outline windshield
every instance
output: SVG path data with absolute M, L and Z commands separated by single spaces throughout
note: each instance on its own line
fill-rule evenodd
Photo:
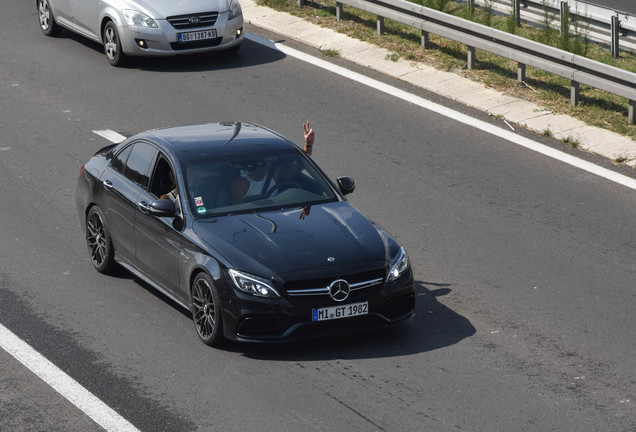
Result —
M 193 214 L 205 217 L 295 207 L 303 207 L 314 204 L 333 201 L 338 199 L 331 186 L 298 149 L 292 149 L 282 152 L 240 154 L 232 157 L 190 161 L 184 166 L 185 180 L 185 187 L 188 193 L 188 202 Z

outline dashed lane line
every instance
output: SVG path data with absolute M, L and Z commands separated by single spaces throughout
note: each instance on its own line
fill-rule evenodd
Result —
M 126 137 L 114 131 L 110 130 L 95 130 L 92 132 L 112 142 L 113 143 L 119 143 L 126 139 Z

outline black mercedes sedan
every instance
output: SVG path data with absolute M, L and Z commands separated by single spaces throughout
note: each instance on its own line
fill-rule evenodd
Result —
M 106 274 L 119 265 L 191 311 L 197 334 L 204 343 L 214 347 L 225 340 L 271 342 L 349 333 L 403 323 L 414 316 L 415 293 L 413 275 L 405 249 L 386 231 L 369 220 L 344 198 L 356 187 L 351 177 L 340 177 L 333 183 L 308 155 L 287 138 L 256 124 L 236 122 L 207 124 L 151 130 L 99 150 L 82 168 L 76 191 L 76 203 L 91 262 L 98 271 Z

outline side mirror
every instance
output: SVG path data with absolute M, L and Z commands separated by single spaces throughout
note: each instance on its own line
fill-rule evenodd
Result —
M 174 217 L 176 214 L 176 208 L 175 204 L 172 200 L 168 199 L 160 199 L 162 200 L 151 201 L 147 206 L 147 212 L 153 215 L 160 217 Z
M 340 190 L 343 195 L 346 195 L 352 193 L 355 189 L 355 181 L 350 177 L 338 177 L 337 179 L 337 183 Z

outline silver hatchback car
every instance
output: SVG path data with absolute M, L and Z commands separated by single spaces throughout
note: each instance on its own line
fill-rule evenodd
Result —
M 49 36 L 56 36 L 62 27 L 102 44 L 109 63 L 114 66 L 121 66 L 129 56 L 160 56 L 221 50 L 237 52 L 244 39 L 242 8 L 237 0 L 36 0 L 40 25 L 44 33 Z

